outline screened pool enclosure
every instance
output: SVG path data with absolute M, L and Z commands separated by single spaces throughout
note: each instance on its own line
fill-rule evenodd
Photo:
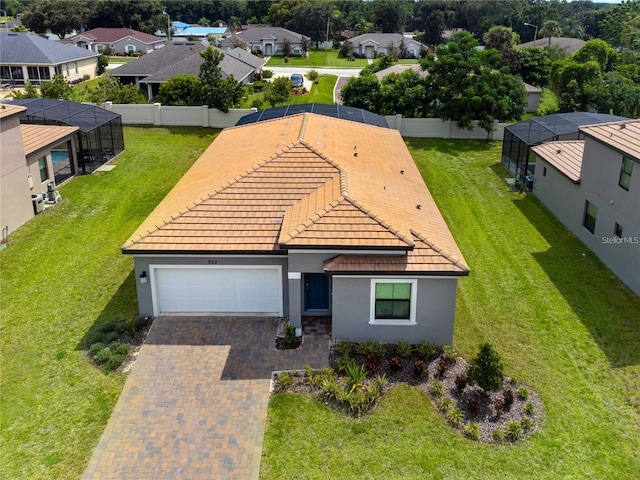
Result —
M 96 106 L 69 101 L 43 98 L 27 99 L 14 100 L 12 104 L 24 106 L 28 109 L 20 115 L 20 122 L 24 124 L 59 125 L 78 126 L 79 130 L 74 137 L 74 151 L 61 151 L 56 154 L 59 160 L 58 164 L 60 169 L 69 169 L 71 175 L 83 173 L 90 173 L 120 153 L 124 150 L 124 143 L 121 116 L 117 114 Z

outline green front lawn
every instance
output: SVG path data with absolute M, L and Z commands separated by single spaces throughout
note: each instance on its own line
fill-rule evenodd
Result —
M 331 50 L 326 51 L 322 50 L 316 50 L 310 51 L 307 58 L 294 56 L 289 57 L 286 63 L 283 56 L 271 56 L 264 68 L 289 66 L 294 67 L 334 67 L 357 68 L 362 68 L 368 64 L 367 59 L 357 59 L 350 61 L 345 58 L 338 58 L 338 50 Z
M 0 305 L 1 329 L 0 439 L 1 444 L 0 479 L 67 479 L 81 477 L 111 413 L 125 380 L 124 374 L 105 374 L 88 361 L 83 348 L 85 336 L 96 327 L 110 320 L 131 319 L 137 314 L 137 306 L 131 258 L 120 253 L 120 246 L 213 140 L 219 130 L 191 128 L 144 128 L 124 127 L 126 152 L 113 162 L 117 165 L 113 171 L 75 178 L 60 189 L 64 201 L 28 223 L 11 235 L 8 247 L 0 253 L 0 284 L 2 295 Z
M 511 192 L 502 178 L 509 176 L 499 163 L 501 143 L 408 138 L 408 146 L 470 266 L 472 274 L 460 282 L 458 293 L 455 344 L 470 359 L 484 340 L 492 343 L 503 357 L 507 374 L 531 385 L 543 396 L 546 417 L 540 430 L 518 445 L 492 446 L 468 440 L 448 426 L 423 393 L 412 387 L 400 387 L 391 391 L 369 418 L 355 422 L 309 399 L 288 394 L 274 396 L 270 403 L 261 473 L 263 479 L 299 478 L 498 479 L 596 478 L 637 479 L 640 466 L 640 299 L 623 286 L 586 247 L 565 229 L 534 196 Z
M 319 80 L 317 84 L 313 84 L 310 92 L 303 95 L 290 95 L 289 100 L 284 103 L 275 105 L 277 106 L 291 104 L 313 103 L 330 104 L 334 104 L 333 95 L 333 91 L 338 78 L 336 75 L 320 75 Z M 263 93 L 259 92 L 250 95 L 243 102 L 243 108 L 250 108 L 254 100 L 263 97 Z M 269 102 L 263 102 L 260 109 L 270 108 Z

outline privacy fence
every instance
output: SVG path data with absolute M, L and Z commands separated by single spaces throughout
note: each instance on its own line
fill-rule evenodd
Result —
M 123 125 L 186 126 L 195 126 L 217 128 L 233 127 L 242 116 L 258 111 L 254 108 L 250 109 L 231 109 L 226 113 L 203 106 L 164 106 L 158 103 L 152 104 L 114 104 L 110 101 L 100 105 L 108 110 L 121 115 Z M 487 132 L 483 129 L 476 126 L 473 130 L 459 129 L 454 122 L 433 118 L 405 118 L 399 114 L 385 117 L 390 127 L 399 131 L 403 137 L 420 137 L 460 139 L 487 139 Z M 502 141 L 505 127 L 510 124 L 495 122 L 491 138 Z

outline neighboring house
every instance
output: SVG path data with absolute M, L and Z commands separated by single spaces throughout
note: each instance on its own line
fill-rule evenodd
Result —
M 229 33 L 227 26 L 210 27 L 206 27 L 198 25 L 193 25 L 178 21 L 176 22 L 172 22 L 172 38 L 182 41 L 195 39 L 202 40 L 206 40 L 212 38 L 221 38 Z
M 45 204 L 57 203 L 60 197 L 55 190 L 57 183 L 57 164 L 60 157 L 75 152 L 73 138 L 78 128 L 70 126 L 32 125 L 20 125 L 20 115 L 26 111 L 25 107 L 8 104 L 0 104 L 0 173 L 0 226 L 2 230 L 2 243 L 6 242 L 8 236 L 18 228 L 36 215 L 44 210 Z
M 426 51 L 427 47 L 419 42 L 400 33 L 369 33 L 356 36 L 349 40 L 352 44 L 354 54 L 360 57 L 373 58 L 379 55 L 389 54 L 392 48 L 396 48 L 400 54 L 402 51 L 406 51 L 406 56 L 414 58 L 420 57 L 422 51 Z
M 540 101 L 543 90 L 539 88 L 526 83 L 524 83 L 525 89 L 527 93 L 527 102 L 526 113 L 531 113 L 536 112 L 539 108 Z
M 580 49 L 586 42 L 580 39 L 567 37 L 551 37 L 551 43 L 549 43 L 549 37 L 544 38 L 539 38 L 536 40 L 516 45 L 516 49 L 528 47 L 540 47 L 557 46 L 567 55 L 571 55 Z
M 37 85 L 49 80 L 56 74 L 63 74 L 67 80 L 72 81 L 86 77 L 92 78 L 96 76 L 98 54 L 76 46 L 48 40 L 36 35 L 27 33 L 1 32 L 0 37 L 0 83 L 18 87 L 23 86 L 28 82 Z
M 79 47 L 100 53 L 109 47 L 113 54 L 132 54 L 137 52 L 148 53 L 165 46 L 165 39 L 128 28 L 95 28 L 61 40 L 60 43 L 71 43 Z
M 252 25 L 244 25 L 241 31 L 227 37 L 220 42 L 220 48 L 227 52 L 232 50 L 237 47 L 245 48 L 249 52 L 259 55 L 269 56 L 276 55 L 282 55 L 282 44 L 286 39 L 290 43 L 292 55 L 305 55 L 303 43 L 310 41 L 309 37 L 294 32 L 281 27 L 262 26 Z
M 300 328 L 303 315 L 331 315 L 333 338 L 338 339 L 418 342 L 424 339 L 439 345 L 452 343 L 458 278 L 469 274 L 469 269 L 398 131 L 309 112 L 225 129 L 122 247 L 123 253 L 133 255 L 140 315 L 195 314 L 239 316 L 254 315 L 288 316 L 292 325 Z
M 531 148 L 537 155 L 534 193 L 568 229 L 588 246 L 630 289 L 640 296 L 640 119 L 579 127 L 585 140 L 550 142 Z
M 199 53 L 208 47 L 199 42 L 171 43 L 164 48 L 145 55 L 117 69 L 111 74 L 125 83 L 134 83 L 142 89 L 146 88 L 149 101 L 158 94 L 160 85 L 179 74 L 194 75 L 198 77 L 203 60 Z M 254 75 L 260 71 L 266 61 L 240 48 L 236 48 L 225 53 L 220 65 L 224 77 L 232 76 L 241 83 L 249 83 L 253 81 Z

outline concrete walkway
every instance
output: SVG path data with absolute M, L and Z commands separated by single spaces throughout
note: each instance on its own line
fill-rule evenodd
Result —
M 159 317 L 155 321 L 84 475 L 83 479 L 194 479 L 258 479 L 259 473 L 271 374 L 273 370 L 297 369 L 307 364 L 320 368 L 328 363 L 329 333 L 306 328 L 303 349 L 293 351 L 276 351 L 274 346 L 277 324 L 276 318 L 202 317 Z

